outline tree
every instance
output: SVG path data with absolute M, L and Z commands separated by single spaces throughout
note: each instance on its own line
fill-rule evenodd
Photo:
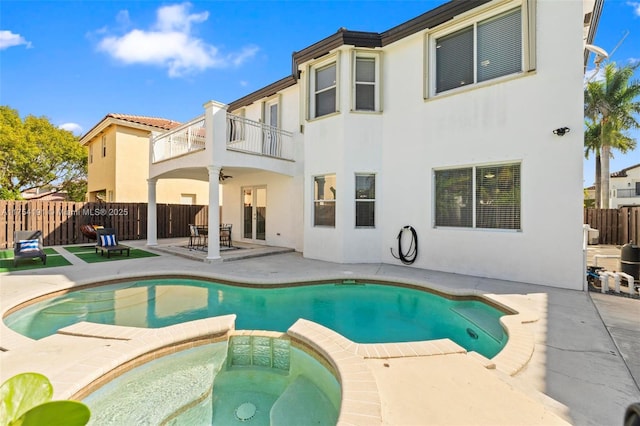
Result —
M 634 116 L 640 113 L 640 103 L 636 99 L 640 94 L 640 82 L 631 79 L 639 64 L 617 68 L 615 63 L 610 63 L 605 66 L 603 79 L 587 83 L 584 94 L 584 111 L 587 122 L 587 128 L 585 132 L 585 142 L 586 156 L 591 151 L 596 152 L 596 206 L 603 208 L 609 208 L 609 181 L 610 177 L 609 164 L 612 148 L 625 152 L 635 149 L 635 140 L 624 134 L 625 130 L 640 128 L 640 124 Z
M 587 119 L 586 124 L 587 127 L 584 134 L 585 158 L 588 159 L 591 152 L 595 153 L 595 182 L 594 201 L 595 207 L 600 208 L 602 198 L 601 183 L 602 179 L 601 166 L 601 148 L 600 144 L 602 132 L 600 123 L 589 122 Z M 607 136 L 611 146 L 618 148 L 621 152 L 625 153 L 636 148 L 636 141 L 632 138 L 626 135 L 619 130 L 611 129 L 611 133 Z
M 79 143 L 78 138 L 68 131 L 56 127 L 45 117 L 27 116 L 23 121 L 17 111 L 7 106 L 0 106 L 0 199 L 19 199 L 22 192 L 39 187 L 50 187 L 55 191 L 71 190 L 75 199 L 83 200 L 84 194 L 79 194 L 78 188 L 86 185 L 87 155 L 86 150 Z

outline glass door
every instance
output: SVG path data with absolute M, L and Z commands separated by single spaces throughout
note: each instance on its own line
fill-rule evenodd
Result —
M 243 238 L 249 240 L 256 242 L 264 242 L 266 238 L 266 187 L 248 187 L 243 189 Z
M 265 123 L 269 125 L 265 130 L 263 137 L 263 154 L 273 156 L 279 155 L 280 148 L 278 135 L 276 130 L 278 127 L 278 101 L 277 100 L 266 103 L 265 110 Z

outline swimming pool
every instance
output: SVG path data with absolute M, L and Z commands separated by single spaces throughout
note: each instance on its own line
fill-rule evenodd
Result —
M 507 337 L 499 321 L 504 312 L 479 300 L 446 298 L 430 292 L 408 287 L 384 284 L 337 283 L 304 285 L 273 288 L 261 288 L 233 285 L 183 278 L 162 278 L 141 280 L 86 288 L 38 302 L 16 311 L 4 318 L 5 324 L 18 333 L 37 339 L 53 334 L 60 328 L 82 321 L 137 327 L 156 328 L 202 318 L 230 314 L 237 314 L 236 329 L 285 331 L 300 317 L 322 324 L 358 343 L 384 343 L 429 340 L 448 338 L 470 351 L 475 351 L 489 358 L 494 356 L 506 345 Z
M 289 340 L 260 336 L 231 336 L 230 340 L 197 347 L 159 358 L 123 374 L 83 399 L 92 411 L 90 425 L 130 425 L 149 424 L 180 425 L 271 425 L 336 424 L 340 404 L 341 390 L 336 378 L 314 358 L 302 350 L 292 347 Z M 248 359 L 243 356 L 248 352 L 255 354 Z

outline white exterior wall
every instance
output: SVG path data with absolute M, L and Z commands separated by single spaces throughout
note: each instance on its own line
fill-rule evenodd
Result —
M 421 87 L 421 68 L 416 58 L 422 58 L 423 40 L 419 37 L 402 40 L 385 51 L 388 78 L 385 82 L 384 161 L 385 176 L 395 176 L 384 180 L 385 240 L 392 244 L 401 226 L 411 224 L 418 230 L 420 252 L 414 266 L 450 272 L 579 289 L 583 283 L 581 214 L 582 132 L 576 131 L 561 137 L 552 134 L 553 129 L 564 126 L 578 130 L 582 129 L 582 44 L 581 31 L 582 3 L 557 1 L 538 1 L 537 72 L 489 86 L 474 88 L 423 102 L 415 92 Z M 434 228 L 433 170 L 437 168 L 505 162 L 521 162 L 521 194 L 522 232 L 511 231 L 453 228 Z M 381 247 L 385 262 L 394 262 L 387 247 Z M 391 77 L 404 74 L 402 79 Z
M 242 189 L 245 187 L 262 186 L 266 187 L 267 204 L 266 211 L 266 235 L 265 244 L 269 245 L 292 248 L 298 251 L 302 249 L 299 228 L 302 208 L 301 185 L 301 178 L 294 178 L 267 172 L 257 172 L 255 173 L 238 175 L 227 181 L 222 185 L 223 197 L 222 217 L 224 223 L 233 223 L 232 236 L 233 241 L 243 241 L 242 207 L 243 209 Z
M 340 262 L 397 262 L 389 252 L 402 225 L 412 225 L 418 232 L 420 251 L 414 267 L 577 289 L 582 288 L 584 273 L 582 259 L 582 118 L 582 2 L 542 0 L 537 4 L 537 71 L 503 81 L 423 100 L 424 33 L 417 33 L 384 48 L 383 69 L 384 112 L 380 117 L 350 113 L 350 56 L 343 46 L 339 64 L 339 85 L 340 113 L 307 122 L 305 128 L 305 180 L 304 257 Z M 436 168 L 502 163 L 521 162 L 522 186 L 522 231 L 440 228 L 433 227 L 433 173 Z M 377 171 L 377 226 L 375 230 L 354 229 L 354 173 Z M 313 227 L 313 176 L 335 172 L 337 181 L 336 228 Z M 562 137 L 552 134 L 553 130 L 565 126 L 575 130 Z M 303 72 L 300 82 L 306 84 L 308 76 Z

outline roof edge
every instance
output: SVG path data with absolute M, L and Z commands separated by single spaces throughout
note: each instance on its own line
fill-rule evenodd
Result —
M 228 106 L 228 111 L 232 111 L 249 105 L 260 99 L 268 97 L 296 84 L 297 80 L 297 76 L 290 75 L 268 85 L 232 102 Z

